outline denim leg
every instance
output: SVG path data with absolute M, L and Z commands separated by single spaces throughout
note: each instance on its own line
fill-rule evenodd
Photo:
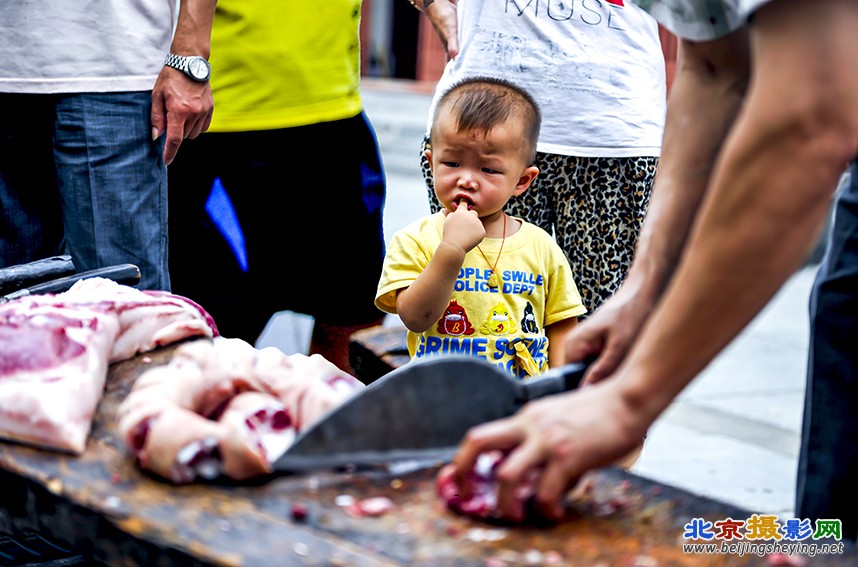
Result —
M 837 200 L 832 228 L 825 256 L 816 277 L 810 299 L 810 341 L 804 417 L 797 483 L 796 516 L 800 518 L 840 519 L 843 523 L 843 536 L 854 540 L 858 531 L 858 508 L 854 503 L 858 494 L 858 364 L 858 346 L 855 339 L 858 328 L 858 161 L 850 167 L 850 179 Z
M 122 263 L 135 263 L 141 270 L 141 289 L 170 289 L 167 256 L 167 170 L 162 158 L 163 136 L 157 141 L 151 141 L 151 92 L 132 92 L 128 93 L 93 93 L 65 95 L 58 100 L 55 145 L 55 157 L 62 200 L 67 249 L 79 271 Z
M 63 230 L 52 149 L 54 114 L 54 98 L 47 95 L 14 94 L 2 93 L 0 97 L 0 268 L 29 262 L 62 253 Z

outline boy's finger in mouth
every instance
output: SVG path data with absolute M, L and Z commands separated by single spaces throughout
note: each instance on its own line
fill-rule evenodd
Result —
M 454 204 L 455 204 L 457 208 L 462 205 L 466 206 L 467 210 L 470 210 L 474 208 L 474 204 L 468 199 L 464 197 L 460 197 L 460 198 L 454 200 Z

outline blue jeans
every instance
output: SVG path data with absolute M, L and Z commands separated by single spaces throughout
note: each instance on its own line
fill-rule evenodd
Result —
M 850 178 L 837 200 L 829 241 L 811 293 L 810 306 L 811 333 L 801 450 L 799 460 L 796 506 L 796 518 L 842 519 L 844 538 L 855 539 L 858 534 L 858 508 L 854 504 L 858 491 L 858 344 L 854 341 L 858 327 L 858 161 L 850 166 Z
M 163 138 L 151 141 L 151 92 L 42 95 L 0 93 L 0 264 L 1 268 L 61 253 L 70 254 L 78 272 L 121 263 L 132 263 L 140 268 L 142 279 L 139 288 L 169 290 L 167 247 L 167 172 L 162 158 Z

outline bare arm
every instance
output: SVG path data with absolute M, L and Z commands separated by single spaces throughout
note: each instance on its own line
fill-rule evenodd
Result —
M 457 3 L 453 0 L 409 0 L 415 7 L 426 14 L 433 26 L 447 52 L 448 59 L 452 59 L 459 53 L 458 36 Z
M 548 339 L 548 350 L 549 368 L 555 368 L 564 365 L 564 346 L 565 340 L 569 332 L 577 326 L 577 318 L 573 317 L 550 325 L 545 328 L 546 335 Z
M 622 288 L 569 336 L 566 347 L 566 361 L 576 361 L 599 355 L 588 372 L 586 382 L 593 383 L 611 374 L 624 358 L 672 276 L 704 195 L 718 152 L 740 108 L 746 89 L 748 73 L 748 44 L 746 31 L 742 30 L 714 42 L 694 43 L 683 41 L 680 45 L 677 76 L 669 98 L 661 158 L 646 219 L 637 245 L 635 260 Z
M 476 212 L 468 209 L 466 204 L 457 207 L 455 211 L 448 214 L 445 220 L 442 240 L 426 268 L 409 287 L 402 290 L 397 294 L 396 301 L 397 313 L 405 326 L 414 333 L 423 332 L 437 322 L 449 304 L 457 276 L 467 253 L 481 242 L 485 235 L 485 230 Z
M 209 82 L 201 83 L 195 82 L 176 69 L 164 66 L 155 84 L 152 95 L 153 101 L 151 118 L 153 126 L 153 140 L 166 131 L 167 135 L 163 159 L 168 165 L 174 158 L 184 138 L 194 138 L 209 128 L 213 110 L 213 99 Z M 179 55 L 199 55 L 208 59 L 210 55 L 210 43 L 216 0 L 183 0 L 180 4 L 180 10 L 170 52 Z
M 672 282 L 635 348 L 622 375 L 633 403 L 641 403 L 645 414 L 653 419 L 694 376 L 743 328 L 805 259 L 822 226 L 838 179 L 858 150 L 858 72 L 852 56 L 858 48 L 858 13 L 837 0 L 807 4 L 799 2 L 774 2 L 758 11 L 753 45 L 755 76 L 743 108 L 714 168 L 708 194 Z

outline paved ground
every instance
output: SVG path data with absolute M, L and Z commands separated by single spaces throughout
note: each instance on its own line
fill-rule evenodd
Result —
M 807 267 L 796 273 L 760 315 L 688 388 L 653 427 L 634 470 L 641 475 L 700 494 L 756 511 L 788 516 L 792 514 L 807 351 L 807 299 L 815 268 Z M 364 83 L 365 108 L 377 131 L 388 177 L 388 198 L 385 210 L 385 230 L 387 235 L 429 210 L 417 160 L 429 103 L 428 90 L 407 83 L 375 82 Z M 307 347 L 308 318 L 286 313 L 273 318 L 258 345 L 276 345 L 288 352 L 303 352 Z

